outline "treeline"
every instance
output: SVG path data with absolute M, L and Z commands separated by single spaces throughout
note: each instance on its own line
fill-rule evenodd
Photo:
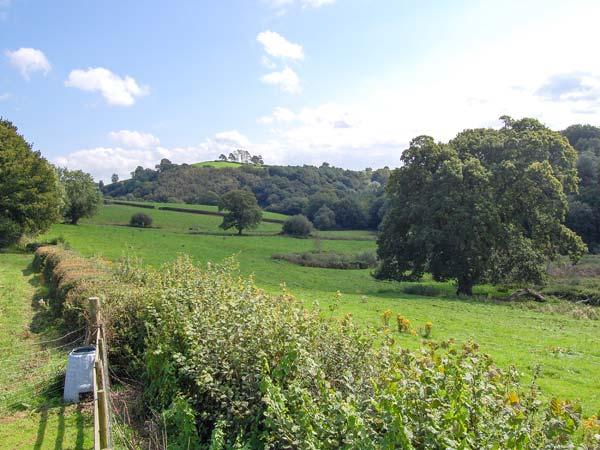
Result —
M 239 189 L 251 191 L 256 197 L 259 205 L 266 210 L 290 215 L 304 214 L 320 229 L 354 229 L 377 228 L 385 212 L 385 185 L 390 174 L 389 167 L 373 170 L 354 171 L 333 167 L 326 163 L 320 166 L 255 166 L 247 165 L 237 168 L 197 167 L 185 164 L 179 165 L 164 160 L 154 169 L 138 167 L 132 174 L 131 179 L 103 186 L 104 195 L 131 200 L 138 199 L 150 201 L 218 205 L 221 196 L 230 191 Z
M 600 128 L 589 125 L 573 125 L 561 132 L 578 152 L 577 168 L 580 181 L 578 194 L 569 197 L 569 212 L 566 224 L 573 230 L 580 235 L 592 253 L 600 253 Z

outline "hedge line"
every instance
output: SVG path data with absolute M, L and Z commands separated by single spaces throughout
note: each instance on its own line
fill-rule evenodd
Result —
M 210 211 L 190 209 L 186 208 L 174 207 L 158 207 L 159 210 L 163 210 L 170 211 L 187 213 L 205 215 L 218 216 L 223 217 L 226 213 L 215 211 Z M 282 224 L 286 221 L 280 219 L 266 218 L 263 217 L 262 221 L 270 223 Z
M 148 209 L 155 209 L 155 206 L 150 204 L 143 204 L 131 202 L 126 201 L 112 200 L 105 199 L 105 204 L 112 204 L 130 206 Z
M 42 281 L 49 289 L 49 305 L 54 316 L 62 318 L 65 325 L 73 329 L 80 328 L 87 324 L 89 307 L 89 297 L 100 296 L 111 275 L 109 269 L 99 261 L 82 257 L 60 246 L 40 246 L 35 252 L 33 263 L 33 269 L 41 273 Z

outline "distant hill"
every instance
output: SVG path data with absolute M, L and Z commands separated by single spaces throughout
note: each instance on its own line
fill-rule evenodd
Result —
M 390 173 L 389 168 L 357 171 L 333 167 L 326 163 L 320 166 L 270 166 L 221 161 L 210 161 L 193 164 L 173 164 L 165 160 L 156 166 L 156 170 L 139 167 L 131 174 L 133 178 L 104 186 L 103 193 L 108 197 L 129 201 L 142 200 L 156 202 L 217 205 L 221 195 L 231 190 L 242 189 L 253 192 L 260 206 L 267 211 L 290 215 L 305 214 L 319 229 L 373 229 L 378 227 L 385 209 L 384 188 Z

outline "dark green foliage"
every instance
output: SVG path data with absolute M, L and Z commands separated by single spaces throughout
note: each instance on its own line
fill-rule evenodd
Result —
M 378 278 L 413 281 L 421 278 L 424 273 L 430 272 L 436 282 L 451 279 L 457 280 L 459 293 L 470 295 L 475 284 L 488 281 L 495 282 L 538 284 L 545 280 L 545 263 L 559 254 L 568 255 L 575 261 L 584 253 L 585 247 L 578 236 L 563 225 L 568 208 L 566 194 L 577 191 L 576 152 L 561 135 L 548 129 L 533 119 L 514 120 L 505 117 L 505 127 L 499 130 L 481 129 L 464 131 L 447 144 L 437 143 L 430 137 L 422 136 L 413 140 L 402 156 L 403 166 L 393 172 L 387 187 L 390 205 L 378 243 L 378 253 L 382 263 L 377 273 Z
M 348 229 L 362 229 L 366 227 L 367 223 L 367 218 L 364 207 L 360 202 L 351 197 L 346 197 L 337 202 L 333 206 L 333 210 L 335 214 L 336 223 L 339 228 Z
M 219 211 L 226 211 L 222 223 L 220 227 L 226 230 L 232 228 L 237 229 L 240 236 L 244 229 L 254 229 L 259 225 L 262 219 L 262 212 L 257 203 L 256 199 L 252 193 L 244 190 L 233 190 L 222 196 L 219 205 Z
M 112 200 L 108 201 L 108 200 L 104 203 L 122 205 L 126 206 L 130 206 L 147 209 L 155 209 L 155 205 L 149 204 L 131 202 L 115 200 Z
M 146 214 L 142 213 L 136 213 L 131 217 L 130 222 L 130 226 L 144 228 L 150 227 L 152 223 L 152 217 Z
M 440 289 L 436 287 L 431 285 L 417 284 L 413 284 L 406 286 L 402 289 L 404 293 L 428 297 L 439 297 L 444 295 L 444 292 Z
M 313 252 L 277 254 L 272 255 L 272 259 L 284 260 L 299 265 L 311 267 L 338 269 L 363 269 L 372 268 L 377 265 L 377 254 L 373 251 L 366 251 L 354 254 L 341 253 L 335 252 L 328 252 L 317 251 Z
M 315 227 L 321 230 L 329 230 L 334 229 L 336 225 L 336 221 L 335 212 L 325 205 L 324 205 L 319 208 L 315 214 L 313 219 Z
M 11 123 L 0 118 L 0 248 L 16 242 L 24 234 L 34 235 L 47 230 L 51 224 L 58 220 L 61 201 L 60 188 L 56 174 L 52 166 L 38 152 L 34 152 L 30 144 L 17 132 L 17 128 Z
M 80 170 L 75 170 L 59 169 L 59 178 L 64 190 L 64 203 L 62 212 L 65 220 L 69 223 L 75 225 L 82 218 L 87 217 L 91 217 L 95 214 L 102 203 L 102 196 L 98 188 L 91 175 Z
M 578 194 L 573 194 L 570 199 L 570 210 L 567 219 L 567 225 L 582 237 L 588 246 L 591 253 L 600 253 L 600 128 L 589 125 L 572 125 L 561 133 L 566 136 L 573 147 L 577 150 L 579 155 L 577 165 L 578 172 L 580 179 L 580 188 Z
M 313 230 L 313 226 L 311 222 L 303 215 L 299 214 L 294 216 L 293 216 L 286 220 L 282 227 L 282 233 L 293 236 L 301 237 L 305 237 L 310 235 Z

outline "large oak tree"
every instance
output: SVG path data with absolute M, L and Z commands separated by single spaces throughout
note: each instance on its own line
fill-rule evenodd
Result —
M 545 263 L 560 254 L 568 255 L 575 261 L 585 252 L 585 246 L 579 237 L 563 224 L 568 210 L 567 194 L 577 190 L 576 152 L 561 134 L 550 130 L 534 119 L 513 120 L 503 116 L 505 126 L 499 130 L 477 129 L 464 131 L 447 144 L 435 142 L 431 137 L 421 136 L 413 140 L 402 156 L 402 166 L 392 173 L 387 188 L 390 205 L 378 243 L 378 253 L 381 264 L 375 275 L 380 279 L 417 280 L 429 271 L 435 280 L 456 280 L 459 294 L 471 295 L 474 284 L 485 282 L 539 284 L 545 279 Z

